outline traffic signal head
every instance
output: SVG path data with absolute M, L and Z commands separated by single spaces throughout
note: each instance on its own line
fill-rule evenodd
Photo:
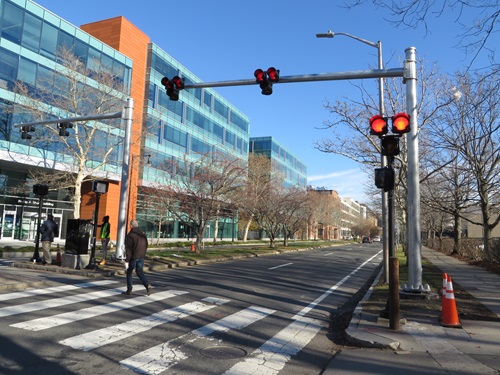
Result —
M 20 127 L 21 135 L 21 139 L 25 139 L 28 140 L 32 139 L 32 135 L 28 133 L 35 131 L 35 130 L 34 126 L 26 125 L 28 126 L 22 126 Z
M 370 118 L 370 134 L 373 135 L 382 136 L 386 134 L 387 134 L 388 130 L 387 118 L 382 116 L 383 115 L 376 115 Z
M 179 91 L 183 89 L 184 89 L 185 86 L 184 79 L 182 79 L 178 76 L 174 76 L 171 81 L 167 77 L 163 77 L 161 81 L 161 84 L 165 87 L 167 95 L 169 96 L 170 100 L 174 101 L 178 101 L 179 99 Z
M 269 67 L 267 71 L 268 80 L 271 82 L 278 82 L 279 80 L 279 72 L 281 72 L 273 67 Z
M 381 188 L 385 191 L 393 190 L 395 186 L 395 173 L 393 168 L 386 167 L 384 168 L 376 168 L 375 171 L 375 184 L 377 188 Z
M 400 153 L 399 142 L 399 136 L 393 135 L 389 135 L 384 137 L 381 139 L 381 154 L 383 155 L 390 156 L 394 156 L 399 154 Z
M 410 132 L 410 116 L 407 114 L 403 112 L 397 114 L 392 117 L 392 132 L 396 134 L 403 134 L 409 132 Z
M 259 83 L 263 95 L 272 95 L 272 87 L 273 83 L 279 81 L 279 70 L 275 69 L 274 67 L 270 67 L 265 73 L 262 69 L 255 70 L 254 74 L 257 83 Z
M 60 123 L 58 124 L 59 132 L 59 136 L 65 136 L 65 137 L 69 136 L 69 132 L 66 130 L 69 128 L 73 128 L 73 125 L 74 124 L 66 122 L 68 123 Z

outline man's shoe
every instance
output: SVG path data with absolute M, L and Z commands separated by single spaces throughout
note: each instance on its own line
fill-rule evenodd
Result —
M 152 286 L 149 284 L 147 284 L 146 287 L 147 295 L 149 296 L 151 294 L 152 290 Z
M 123 292 L 122 293 L 122 294 L 127 295 L 132 295 L 132 290 L 127 290 Z
M 101 264 L 101 266 L 106 264 L 106 260 L 104 258 L 99 264 L 100 266 Z

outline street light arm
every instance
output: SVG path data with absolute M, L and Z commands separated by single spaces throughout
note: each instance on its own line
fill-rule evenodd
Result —
M 332 38 L 336 35 L 343 35 L 359 41 L 366 44 L 376 48 L 379 48 L 379 44 L 350 34 L 342 32 L 333 33 L 330 29 L 327 33 L 317 34 L 316 35 L 317 38 Z

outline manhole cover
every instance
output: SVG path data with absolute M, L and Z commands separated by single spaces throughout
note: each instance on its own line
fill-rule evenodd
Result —
M 236 347 L 222 346 L 212 346 L 210 347 L 203 348 L 200 352 L 203 356 L 214 359 L 232 359 L 245 357 L 247 353 L 245 350 Z

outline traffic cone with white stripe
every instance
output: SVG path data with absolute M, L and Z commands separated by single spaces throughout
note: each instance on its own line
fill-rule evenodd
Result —
M 446 273 L 443 273 L 442 286 L 442 304 L 444 304 L 445 297 L 446 295 L 447 279 L 448 277 Z
M 454 294 L 452 280 L 451 276 L 448 275 L 447 278 L 446 289 L 444 297 L 442 301 L 442 318 L 441 325 L 445 327 L 460 328 L 462 327 L 458 315 Z

